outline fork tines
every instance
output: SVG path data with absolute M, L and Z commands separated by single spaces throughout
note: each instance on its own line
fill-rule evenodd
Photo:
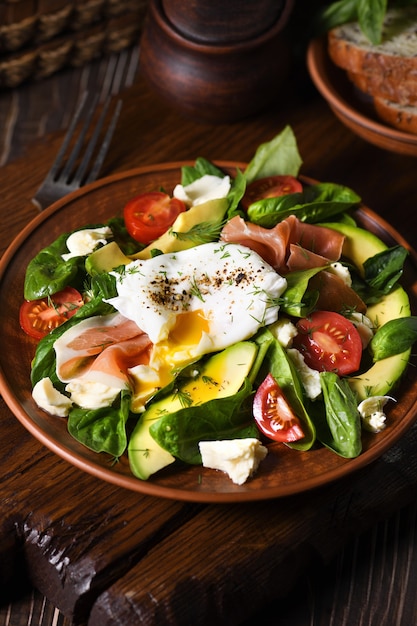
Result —
M 131 85 L 138 65 L 138 47 L 112 55 L 107 64 L 105 75 L 102 79 L 100 94 L 90 94 L 87 90 L 83 93 L 52 167 L 32 200 L 37 207 L 41 210 L 58 199 L 86 184 L 94 181 L 98 176 L 106 155 L 120 114 L 122 103 L 120 99 L 114 102 L 116 96 L 123 88 Z

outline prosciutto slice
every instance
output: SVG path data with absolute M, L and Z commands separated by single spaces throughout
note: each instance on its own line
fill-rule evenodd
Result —
M 69 382 L 81 378 L 99 382 L 110 386 L 123 388 L 128 381 L 128 369 L 139 364 L 147 363 L 151 342 L 147 334 L 143 333 L 134 322 L 125 318 L 119 313 L 109 315 L 92 317 L 82 321 L 68 330 L 55 342 L 54 347 L 56 354 L 56 369 L 59 379 L 63 382 Z
M 343 234 L 326 227 L 301 222 L 296 216 L 290 216 L 280 222 L 274 227 L 269 229 L 247 222 L 241 216 L 236 216 L 229 221 L 222 230 L 220 239 L 226 242 L 242 244 L 255 251 L 278 272 L 284 274 L 293 269 L 307 269 L 311 267 L 324 265 L 338 260 L 342 253 L 344 238 Z

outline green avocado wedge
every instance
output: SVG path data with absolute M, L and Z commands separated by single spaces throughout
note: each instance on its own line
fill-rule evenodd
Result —
M 247 341 L 241 341 L 210 357 L 201 368 L 197 377 L 193 378 L 178 390 L 150 404 L 148 408 L 141 416 L 130 438 L 128 449 L 128 454 L 130 466 L 134 475 L 143 480 L 147 480 L 151 475 L 174 462 L 176 458 L 158 443 L 152 436 L 150 430 L 151 426 L 163 417 L 176 412 L 184 408 L 184 402 L 186 398 L 189 405 L 187 411 L 193 412 L 193 405 L 199 407 L 212 400 L 235 395 L 242 386 L 251 369 L 257 354 L 257 347 L 255 343 Z
M 405 371 L 410 357 L 411 349 L 376 362 L 366 371 L 357 376 L 348 378 L 349 383 L 352 389 L 356 394 L 359 401 L 374 395 L 385 395 L 390 392 Z M 345 237 L 342 255 L 351 261 L 361 270 L 365 261 L 369 258 L 387 249 L 386 245 L 375 235 L 364 229 L 343 223 L 327 223 L 323 225 L 343 233 Z M 368 307 L 367 315 L 376 327 L 380 327 L 390 320 L 410 316 L 411 312 L 408 295 L 402 287 L 398 286 L 393 291 L 382 297 L 379 302 Z

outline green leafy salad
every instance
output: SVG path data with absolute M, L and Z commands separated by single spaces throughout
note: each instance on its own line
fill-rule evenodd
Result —
M 390 247 L 354 222 L 360 199 L 352 189 L 332 183 L 307 184 L 299 175 L 302 162 L 292 128 L 286 127 L 279 135 L 259 147 L 245 170 L 225 171 L 202 157 L 181 169 L 176 187 L 138 194 L 105 223 L 91 224 L 60 236 L 34 257 L 27 267 L 20 318 L 21 328 L 37 342 L 31 372 L 34 401 L 40 409 L 67 421 L 69 434 L 94 451 L 117 459 L 126 453 L 134 477 L 145 480 L 160 471 L 177 471 L 184 463 L 224 471 L 238 485 L 249 479 L 272 448 L 278 454 L 281 445 L 304 451 L 325 447 L 346 459 L 361 455 L 364 429 L 378 434 L 390 421 L 383 410 L 407 365 L 417 334 L 417 318 L 411 315 L 409 299 L 400 282 L 408 252 L 400 244 Z

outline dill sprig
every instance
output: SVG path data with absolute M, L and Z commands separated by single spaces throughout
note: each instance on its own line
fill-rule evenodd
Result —
M 223 222 L 202 222 L 195 225 L 187 231 L 183 232 L 175 231 L 171 229 L 170 234 L 181 241 L 190 241 L 197 244 L 209 243 L 218 239 L 224 224 Z

